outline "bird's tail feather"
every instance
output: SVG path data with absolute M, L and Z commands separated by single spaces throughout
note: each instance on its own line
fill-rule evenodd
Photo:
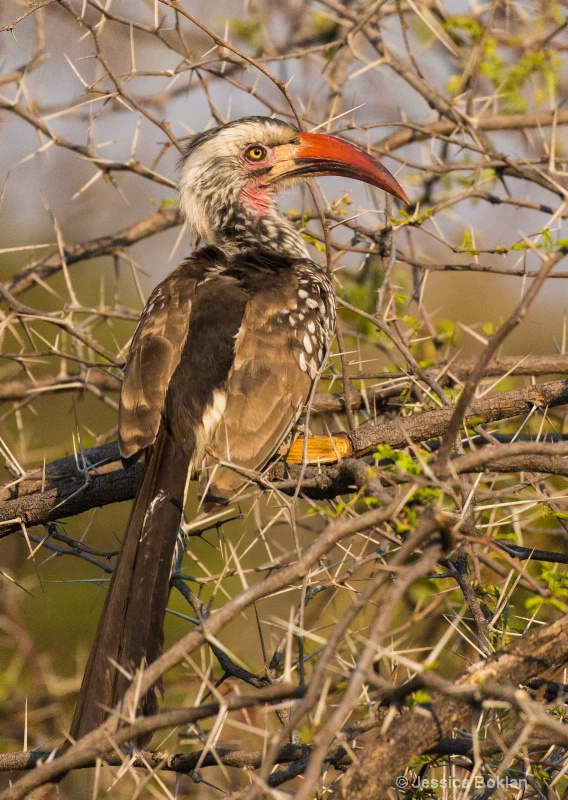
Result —
M 129 679 L 112 664 L 113 660 L 131 674 L 142 665 L 151 663 L 161 654 L 163 646 L 163 625 L 168 598 L 171 568 L 182 514 L 189 459 L 177 451 L 171 435 L 162 427 L 156 442 L 148 451 L 142 480 L 135 499 L 83 679 L 69 735 L 76 740 L 102 723 L 107 715 L 106 709 L 115 707 L 131 684 Z M 139 710 L 147 715 L 158 709 L 155 686 L 140 702 Z

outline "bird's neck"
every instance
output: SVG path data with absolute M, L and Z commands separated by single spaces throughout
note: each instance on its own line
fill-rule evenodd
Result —
M 181 204 L 189 225 L 204 244 L 213 245 L 224 252 L 228 259 L 246 250 L 261 250 L 278 254 L 286 253 L 290 257 L 307 258 L 309 254 L 306 244 L 300 235 L 285 218 L 276 205 L 273 192 L 263 187 L 248 187 L 244 190 L 235 188 L 227 192 L 221 201 L 217 193 L 200 186 L 180 186 Z
M 228 211 L 227 215 L 219 226 L 212 230 L 213 239 L 210 243 L 215 245 L 226 253 L 230 257 L 246 250 L 261 250 L 267 252 L 273 252 L 278 255 L 285 254 L 290 257 L 305 258 L 309 256 L 306 244 L 300 235 L 283 216 L 275 205 L 262 213 L 244 203 L 239 207 L 234 207 Z

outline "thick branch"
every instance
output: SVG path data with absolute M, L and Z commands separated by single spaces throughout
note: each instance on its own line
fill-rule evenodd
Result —
M 408 764 L 418 756 L 434 748 L 441 739 L 449 735 L 456 728 L 468 725 L 472 713 L 471 700 L 475 701 L 477 687 L 492 684 L 515 688 L 551 668 L 560 668 L 568 662 L 568 615 L 545 627 L 532 630 L 512 645 L 473 667 L 456 681 L 456 697 L 448 691 L 430 691 L 430 703 L 395 719 L 387 730 L 359 754 L 359 763 L 348 771 L 335 797 L 345 800 L 373 800 L 383 796 L 398 775 L 402 775 Z M 470 689 L 473 698 L 463 699 L 458 694 L 465 689 Z M 482 700 L 479 694 L 477 704 Z
M 206 752 L 200 751 L 189 753 L 172 753 L 142 750 L 131 761 L 132 766 L 145 769 L 152 768 L 184 774 L 193 772 L 197 767 L 204 768 L 221 764 L 242 769 L 253 769 L 261 766 L 263 758 L 263 751 L 239 751 L 226 748 L 213 748 Z M 0 772 L 25 771 L 32 769 L 47 759 L 49 752 L 43 751 L 21 751 L 0 755 Z M 288 744 L 281 748 L 276 759 L 276 763 L 287 763 L 297 761 L 310 753 L 311 749 L 310 745 Z M 105 763 L 111 766 L 121 766 L 124 762 L 124 757 L 117 753 L 109 753 L 105 758 Z M 80 768 L 88 768 L 96 766 L 96 758 L 90 762 L 82 764 Z
M 65 262 L 67 266 L 89 259 L 97 258 L 114 253 L 119 249 L 129 247 L 137 242 L 180 224 L 181 220 L 180 211 L 176 208 L 164 208 L 139 221 L 125 229 L 113 234 L 73 245 L 66 245 L 64 250 Z M 62 269 L 62 257 L 60 251 L 56 250 L 46 257 L 32 264 L 18 274 L 14 275 L 6 287 L 10 293 L 15 296 L 32 287 L 38 280 L 44 280 Z
M 543 409 L 568 403 L 568 380 L 559 380 L 507 392 L 498 393 L 485 398 L 473 400 L 465 412 L 465 422 L 470 425 L 476 425 L 527 414 L 535 407 Z M 360 455 L 370 452 L 379 444 L 388 444 L 394 447 L 403 447 L 411 440 L 417 442 L 443 435 L 446 430 L 454 411 L 454 406 L 371 426 L 363 426 L 350 434 L 355 454 Z
M 141 466 L 93 475 L 86 481 L 84 475 L 68 478 L 70 473 L 77 476 L 76 458 L 70 457 L 46 466 L 45 475 L 34 475 L 33 494 L 26 494 L 26 483 L 0 491 L 0 497 L 12 497 L 19 491 L 22 496 L 4 500 L 0 505 L 0 531 L 8 532 L 20 529 L 22 522 L 29 526 L 75 515 L 96 507 L 133 498 L 141 475 Z M 421 442 L 443 434 L 452 416 L 453 406 L 387 422 L 362 427 L 342 436 L 348 438 L 354 458 L 366 455 L 383 443 L 396 448 L 404 447 L 410 442 Z M 559 380 L 494 395 L 474 401 L 466 413 L 466 423 L 476 425 L 527 414 L 535 407 L 543 409 L 568 403 L 568 380 Z M 535 443 L 520 454 L 517 445 L 508 462 L 507 445 L 491 449 L 488 458 L 474 454 L 459 467 L 460 460 L 456 461 L 456 471 L 507 468 L 511 471 L 530 468 L 527 463 L 533 464 L 535 469 L 566 474 L 567 467 L 559 449 L 552 449 L 544 456 L 545 448 Z M 303 471 L 303 492 L 314 499 L 330 498 L 360 488 L 361 481 L 350 459 L 328 466 L 309 466 Z M 271 481 L 287 481 L 278 488 L 294 491 L 301 470 L 296 465 L 279 462 L 270 471 Z M 85 451 L 87 463 L 118 462 L 119 455 L 116 443 Z M 58 485 L 42 491 L 38 490 L 58 475 L 66 476 Z
M 88 480 L 83 477 L 77 477 L 64 481 L 60 485 L 42 492 L 37 492 L 17 499 L 5 501 L 0 504 L 0 534 L 21 529 L 22 525 L 29 526 L 45 523 L 79 514 L 89 509 L 131 499 L 134 497 L 142 472 L 142 464 L 139 463 L 128 469 L 119 469 L 107 474 L 90 476 Z

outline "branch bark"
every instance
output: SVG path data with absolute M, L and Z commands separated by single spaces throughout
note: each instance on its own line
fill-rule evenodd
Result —
M 181 224 L 181 212 L 177 208 L 163 208 L 147 217 L 116 233 L 73 245 L 66 245 L 64 250 L 65 264 L 69 266 L 79 262 L 112 254 L 119 249 L 125 248 L 156 234 Z M 16 296 L 50 277 L 62 269 L 63 260 L 60 250 L 56 250 L 48 256 L 31 264 L 21 272 L 14 275 L 5 287 L 11 295 Z
M 22 525 L 36 525 L 75 515 L 96 507 L 132 499 L 135 494 L 141 474 L 140 463 L 126 470 L 117 469 L 105 474 L 90 474 L 87 479 L 85 473 L 79 471 L 75 457 L 69 457 L 46 466 L 45 472 L 32 474 L 32 493 L 27 493 L 26 481 L 0 490 L 0 531 L 4 533 L 20 530 Z M 453 406 L 408 417 L 361 427 L 341 436 L 349 442 L 352 459 L 363 457 L 382 443 L 398 449 L 412 442 L 419 443 L 444 434 L 455 410 Z M 568 378 L 496 394 L 473 402 L 467 410 L 465 420 L 468 425 L 477 425 L 527 414 L 535 408 L 543 409 L 568 404 Z M 451 464 L 456 473 L 490 468 L 513 471 L 531 469 L 568 474 L 568 469 L 561 444 L 523 443 L 522 453 L 519 444 L 492 447 L 487 455 L 474 453 L 453 460 Z M 270 481 L 280 481 L 278 489 L 294 491 L 300 474 L 304 474 L 302 488 L 306 495 L 315 499 L 331 498 L 361 488 L 361 476 L 350 459 L 332 465 L 309 466 L 303 471 L 293 463 L 277 462 L 269 472 Z M 87 450 L 83 453 L 87 464 L 111 464 L 120 460 L 117 443 Z M 55 484 L 44 490 L 37 490 L 49 483 Z
M 430 693 L 430 704 L 420 706 L 411 712 L 402 714 L 371 744 L 358 753 L 358 764 L 349 769 L 340 787 L 333 796 L 335 800 L 376 800 L 383 797 L 397 776 L 403 775 L 407 765 L 420 755 L 435 748 L 437 743 L 456 728 L 469 724 L 473 708 L 480 705 L 483 696 L 478 687 L 485 688 L 490 696 L 492 686 L 515 688 L 550 669 L 562 668 L 568 661 L 568 614 L 559 620 L 545 627 L 532 630 L 510 646 L 472 667 L 455 681 L 456 690 L 454 695 L 450 686 L 441 681 Z M 460 696 L 464 691 L 470 695 L 465 698 Z

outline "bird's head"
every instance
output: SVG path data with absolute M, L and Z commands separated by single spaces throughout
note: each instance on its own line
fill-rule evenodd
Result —
M 239 247 L 248 234 L 259 246 L 282 245 L 278 235 L 284 222 L 274 207 L 274 197 L 278 189 L 315 176 L 335 175 L 353 178 L 378 187 L 408 203 L 405 193 L 393 176 L 375 159 L 359 148 L 335 137 L 321 134 L 300 132 L 288 123 L 265 117 L 248 117 L 198 135 L 190 142 L 183 159 L 179 188 L 181 205 L 189 224 L 204 242 L 229 250 L 233 242 Z

